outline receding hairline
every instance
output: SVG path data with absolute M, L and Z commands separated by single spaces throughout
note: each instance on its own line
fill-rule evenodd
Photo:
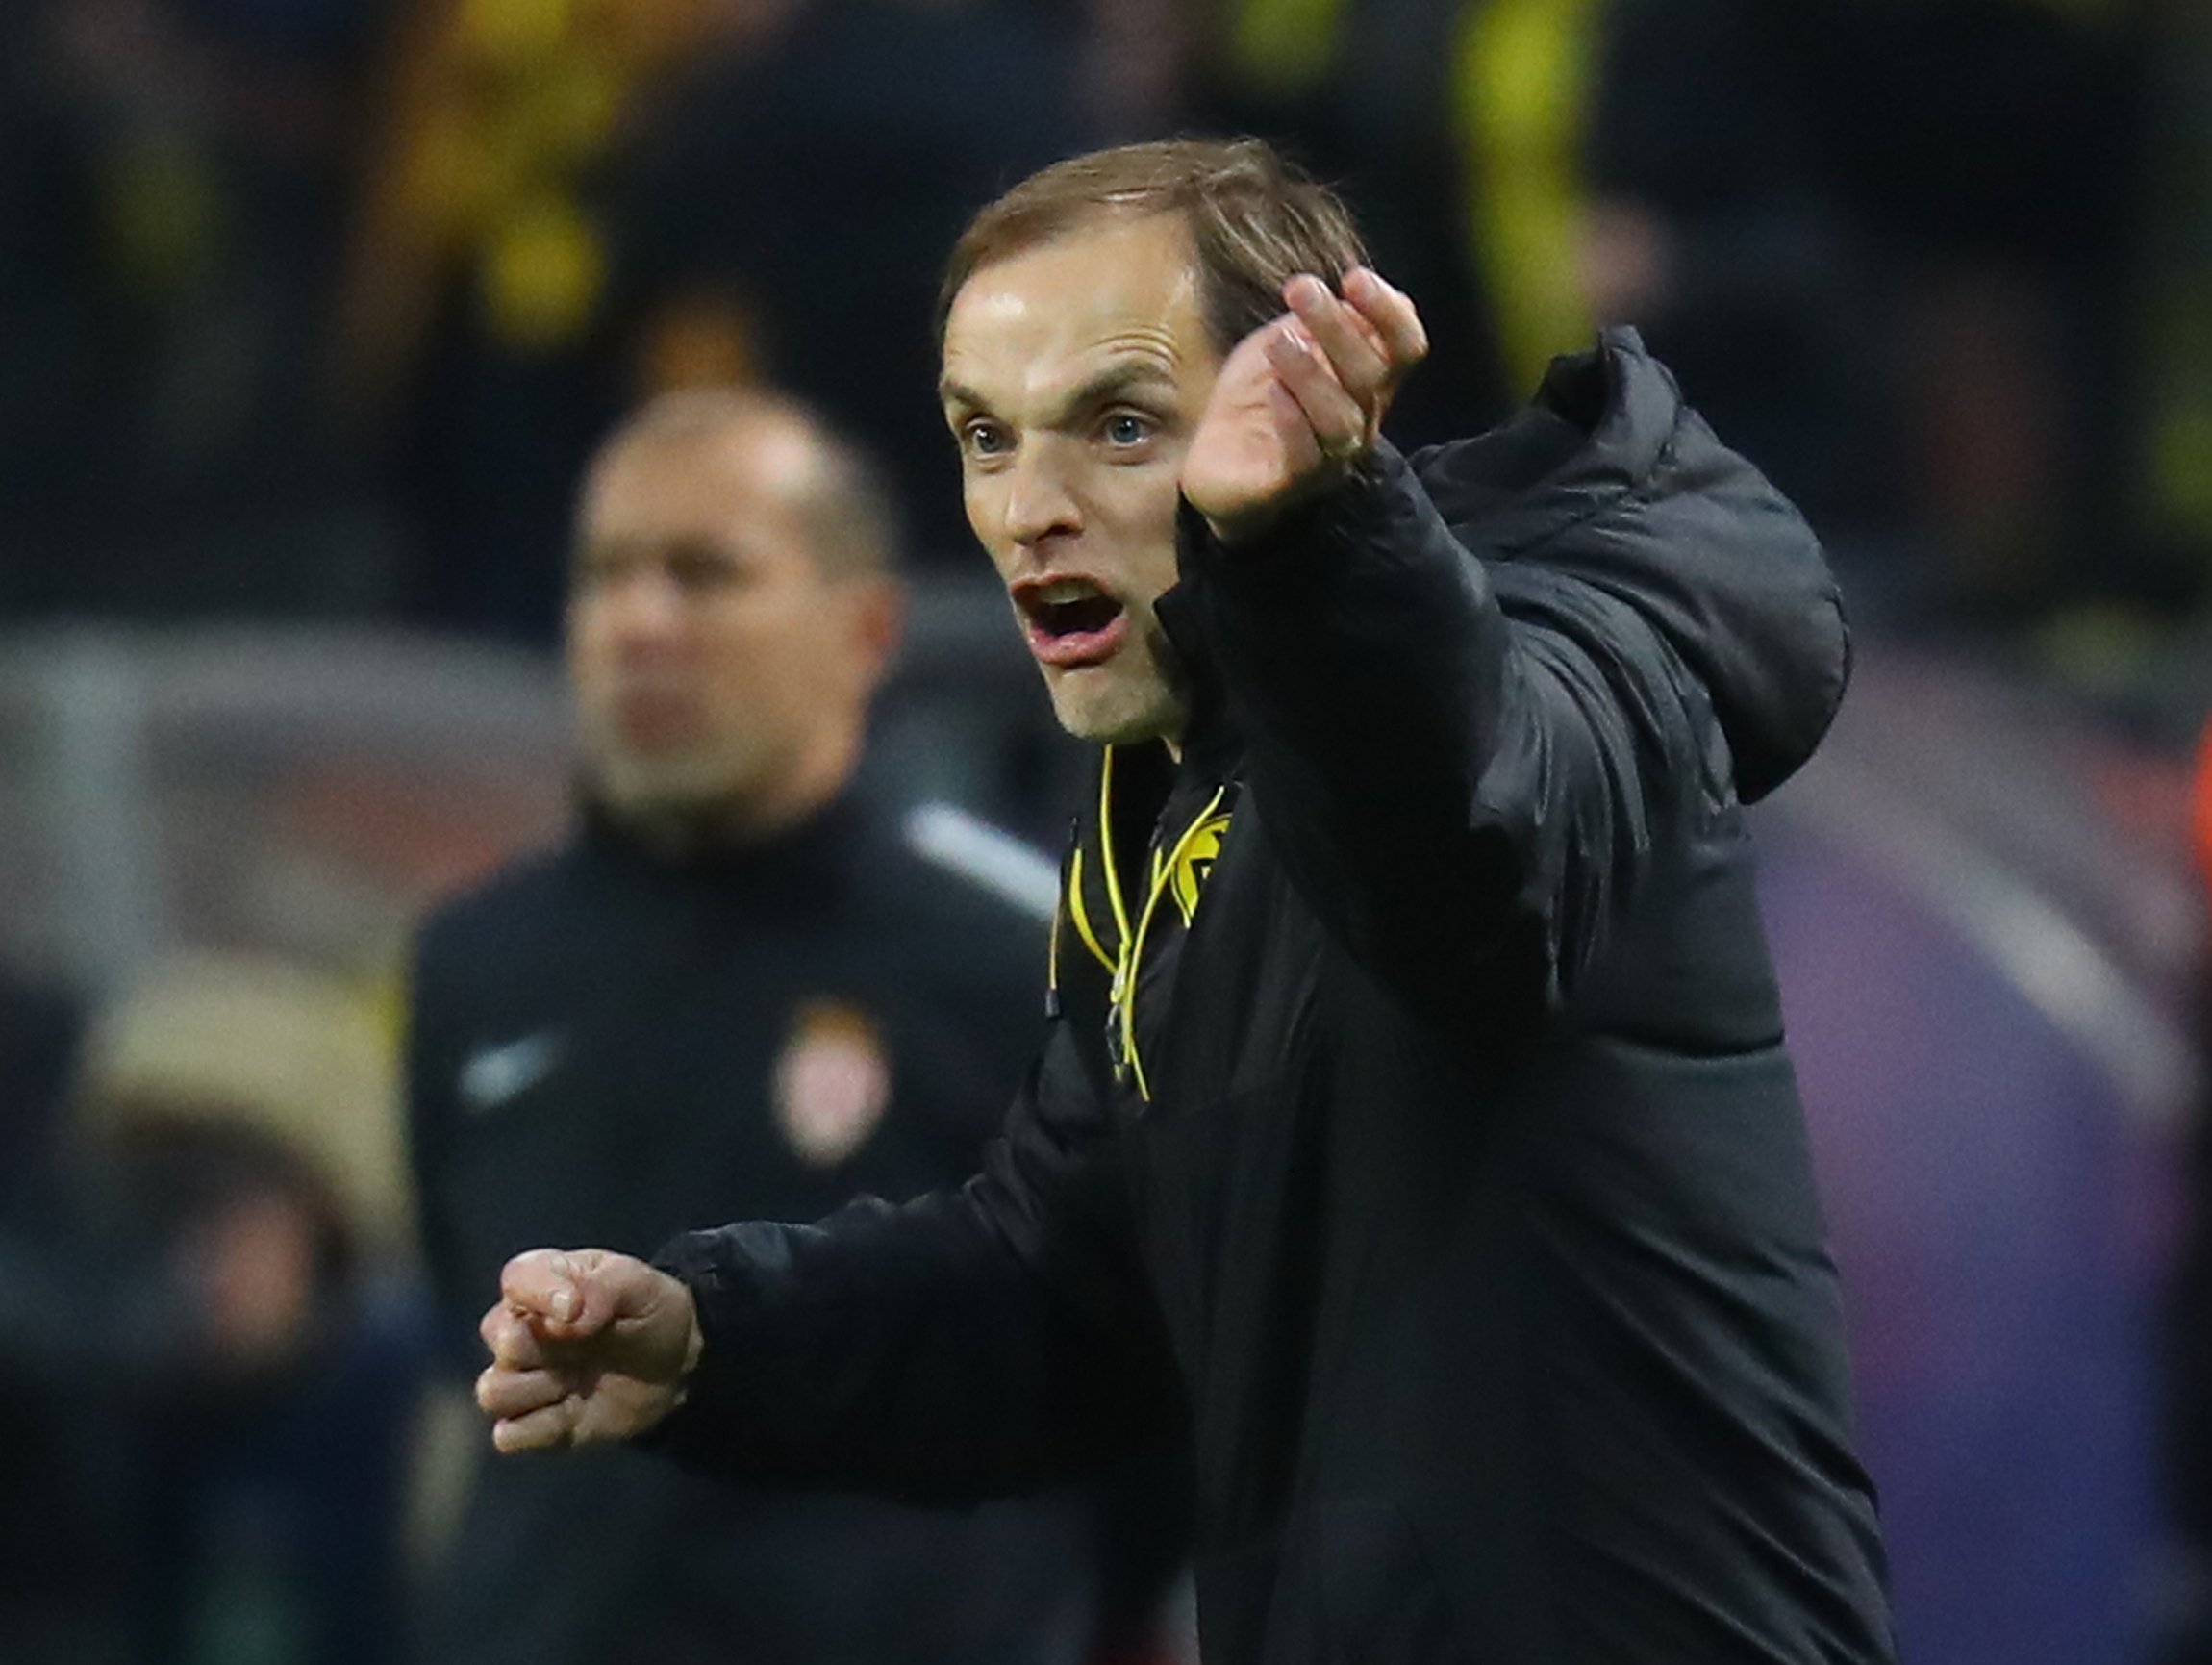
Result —
M 1348 205 L 1335 190 L 1263 139 L 1182 138 L 1122 145 L 1069 157 L 1031 174 L 976 212 L 958 238 L 942 273 L 935 321 L 940 347 L 954 301 L 980 273 L 1056 240 L 1119 217 L 1174 216 L 1191 247 L 1204 323 L 1221 353 L 1280 310 L 1279 284 L 1305 270 L 1333 285 L 1368 258 Z
M 587 473 L 593 479 L 621 459 L 645 451 L 712 446 L 741 450 L 744 441 L 766 434 L 788 436 L 800 442 L 811 456 L 828 451 L 835 442 L 818 418 L 797 402 L 779 394 L 743 389 L 701 388 L 660 393 L 621 419 L 603 439 L 591 459 Z
M 959 271 L 959 284 L 946 287 L 942 295 L 937 325 L 940 347 L 956 300 L 979 278 L 1032 254 L 1106 229 L 1139 225 L 1153 218 L 1172 223 L 1182 242 L 1184 259 L 1202 294 L 1206 276 L 1198 252 L 1193 209 L 1190 204 L 1160 200 L 1157 192 L 1130 192 L 1071 206 L 1049 219 L 1041 214 L 1034 228 L 992 249 L 989 254 Z
M 623 418 L 600 442 L 584 472 L 584 494 L 588 498 L 607 473 L 631 457 L 697 447 L 748 463 L 799 517 L 806 528 L 809 552 L 826 577 L 852 578 L 888 575 L 896 568 L 897 520 L 885 485 L 871 461 L 806 404 L 781 392 L 750 388 L 704 387 L 659 393 Z M 759 469 L 751 454 L 754 441 L 787 442 L 803 461 L 796 468 Z

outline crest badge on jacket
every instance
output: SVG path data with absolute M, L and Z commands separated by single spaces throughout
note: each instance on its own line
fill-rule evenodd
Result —
M 774 1066 L 771 1097 L 778 1127 L 794 1154 L 809 1167 L 829 1168 L 846 1160 L 869 1140 L 890 1105 L 892 1088 L 891 1063 L 881 1031 L 871 1017 L 851 1003 L 825 999 L 802 1003 L 795 1011 L 789 1036 Z

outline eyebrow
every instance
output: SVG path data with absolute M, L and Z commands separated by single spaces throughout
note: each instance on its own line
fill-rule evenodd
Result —
M 570 568 L 579 570 L 594 566 L 609 566 L 641 559 L 662 561 L 706 558 L 733 566 L 744 566 L 749 556 L 744 544 L 686 536 L 664 538 L 631 537 L 584 537 L 571 542 Z
M 1055 417 L 1064 420 L 1068 414 L 1093 408 L 1145 387 L 1173 391 L 1175 382 L 1166 367 L 1148 360 L 1130 360 L 1107 368 L 1063 396 L 1056 405 Z M 940 398 L 946 406 L 983 412 L 991 410 L 990 401 L 980 393 L 947 377 L 940 382 Z

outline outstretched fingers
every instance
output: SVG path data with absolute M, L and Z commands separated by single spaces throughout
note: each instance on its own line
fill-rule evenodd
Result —
M 1227 542 L 1244 541 L 1295 499 L 1344 476 L 1379 439 L 1382 419 L 1401 381 L 1427 351 L 1426 336 L 1409 299 L 1363 267 L 1345 273 L 1341 296 L 1312 273 L 1287 279 L 1280 293 L 1287 311 L 1244 337 L 1228 354 L 1182 464 L 1180 483 L 1185 497 Z
M 1331 363 L 1298 319 L 1291 318 L 1272 325 L 1266 344 L 1269 362 L 1279 384 L 1293 398 L 1322 457 L 1345 458 L 1366 444 L 1370 418 L 1367 410 L 1351 393 Z
M 1342 459 L 1374 442 L 1382 417 L 1399 383 L 1428 353 L 1427 334 L 1410 298 L 1366 267 L 1354 267 L 1345 274 L 1341 296 L 1318 278 L 1304 273 L 1286 282 L 1282 295 L 1292 314 L 1272 326 L 1267 342 L 1270 366 L 1305 415 L 1323 455 Z
M 1362 407 L 1370 407 L 1390 383 L 1392 368 L 1386 341 L 1363 315 L 1336 295 L 1316 277 L 1301 274 L 1285 284 L 1283 298 L 1347 394 Z
M 1425 359 L 1430 349 L 1426 330 L 1411 298 L 1367 267 L 1354 267 L 1345 275 L 1344 298 L 1373 333 L 1391 366 L 1387 383 L 1393 385 Z

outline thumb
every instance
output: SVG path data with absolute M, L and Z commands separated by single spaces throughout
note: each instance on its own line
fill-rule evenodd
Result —
M 628 1255 L 589 1249 L 557 1256 L 554 1272 L 565 1287 L 555 1289 L 548 1310 L 552 1319 L 551 1333 L 566 1339 L 580 1339 L 599 1334 L 619 1319 L 636 1316 L 651 1302 L 654 1273 L 643 1263 Z
M 548 1338 L 575 1339 L 597 1332 L 614 1314 L 615 1303 L 604 1263 L 623 1258 L 596 1250 L 537 1249 L 513 1258 L 502 1272 L 501 1292 L 507 1306 L 534 1323 Z

